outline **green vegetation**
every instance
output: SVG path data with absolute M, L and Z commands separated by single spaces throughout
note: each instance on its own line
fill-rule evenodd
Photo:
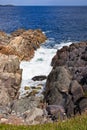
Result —
M 4 124 L 0 125 L 0 130 L 87 130 L 87 115 L 85 114 L 81 116 L 80 116 L 70 119 L 68 119 L 68 120 L 64 122 L 60 122 L 49 124 L 40 125 L 30 126 L 19 126 L 5 125 Z

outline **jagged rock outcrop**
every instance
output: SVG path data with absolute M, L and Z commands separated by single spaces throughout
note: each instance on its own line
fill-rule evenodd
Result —
M 66 46 L 62 48 L 63 49 L 57 51 L 56 55 L 53 57 L 51 65 L 55 68 L 55 67 L 59 66 L 63 66 L 67 67 L 70 71 L 73 77 L 73 79 L 77 80 L 83 87 L 83 88 L 86 92 L 87 87 L 87 83 L 86 79 L 87 73 L 87 43 L 85 42 L 81 42 L 83 43 L 77 43 L 73 44 L 68 47 Z
M 57 51 L 56 55 L 53 57 L 51 65 L 53 66 L 53 68 L 51 72 L 48 76 L 48 77 L 44 94 L 45 95 L 45 99 L 48 104 L 55 105 L 62 105 L 64 108 L 68 117 L 69 117 L 77 113 L 77 112 L 81 113 L 82 111 L 83 113 L 84 109 L 87 109 L 87 102 L 86 104 L 87 99 L 84 99 L 86 95 L 87 87 L 87 79 L 86 81 L 87 73 L 87 43 L 85 42 L 81 43 L 77 43 L 73 44 L 68 47 L 66 46 L 62 48 L 63 49 Z M 80 111 L 81 108 L 81 112 Z
M 20 35 L 27 30 L 24 29 L 19 29 L 11 33 L 11 36 L 14 37 L 20 36 Z
M 18 89 L 19 91 L 22 76 L 22 72 L 19 67 L 20 66 L 20 62 L 19 59 L 22 60 L 30 60 L 34 55 L 34 51 L 39 47 L 42 42 L 45 42 L 46 38 L 46 37 L 42 32 L 41 30 L 25 30 L 21 29 L 16 31 L 10 35 L 9 33 L 9 35 L 4 32 L 0 31 L 0 94 L 0 104 L 2 105 L 7 104 L 12 100 L 13 100 L 18 97 Z
M 19 91 L 21 83 L 22 77 L 22 70 L 19 68 L 20 64 L 20 60 L 30 60 L 34 55 L 35 50 L 40 47 L 40 44 L 46 41 L 46 37 L 42 32 L 41 30 L 28 30 L 20 29 L 16 31 L 10 34 L 9 35 L 1 31 L 0 32 L 0 124 L 3 123 L 7 124 L 26 125 L 33 124 L 43 123 L 48 120 L 46 118 L 44 121 L 43 114 L 43 110 L 39 108 L 38 108 L 41 99 L 38 97 L 27 96 L 27 97 L 20 99 L 19 98 Z
M 34 55 L 34 51 L 38 48 L 39 48 L 41 43 L 45 42 L 46 38 L 46 37 L 42 32 L 41 30 L 29 30 L 25 31 L 23 30 L 19 30 L 15 32 L 11 35 L 10 36 L 10 40 L 7 40 L 10 42 L 6 45 L 2 45 L 1 43 L 0 48 L 0 53 L 8 55 L 14 55 L 19 56 L 17 57 L 21 60 L 30 60 Z M 4 33 L 3 35 L 5 35 Z

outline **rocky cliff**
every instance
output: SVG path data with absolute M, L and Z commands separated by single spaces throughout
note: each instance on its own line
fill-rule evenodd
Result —
M 18 96 L 18 90 L 19 90 L 22 77 L 22 70 L 19 68 L 20 64 L 20 60 L 30 60 L 34 55 L 34 51 L 38 48 L 39 48 L 41 43 L 45 42 L 46 38 L 46 37 L 42 32 L 41 30 L 28 30 L 20 29 L 10 34 L 9 35 L 4 32 L 0 31 L 0 94 L 0 103 L 1 105 L 5 104 L 5 105 L 9 103 L 11 101 L 17 98 Z
M 85 42 L 81 43 L 73 44 L 68 47 L 66 46 L 62 48 L 63 49 L 57 51 L 56 55 L 53 57 L 51 65 L 53 66 L 53 68 L 51 72 L 48 76 L 48 77 L 45 90 L 45 99 L 48 104 L 53 105 L 59 105 L 63 106 L 65 110 L 68 117 L 70 117 L 75 114 L 78 113 L 80 113 L 86 110 L 87 108 L 87 88 L 87 43 Z
M 43 110 L 39 108 L 37 108 L 40 103 L 40 98 L 34 97 L 24 97 L 23 99 L 19 99 L 19 91 L 21 83 L 22 77 L 22 71 L 20 68 L 20 61 L 23 60 L 30 60 L 34 55 L 35 50 L 40 47 L 40 44 L 46 41 L 46 37 L 42 32 L 41 30 L 29 30 L 19 29 L 11 34 L 7 34 L 4 32 L 0 31 L 0 123 L 13 124 L 17 125 L 22 124 L 28 125 L 33 123 L 36 124 L 40 123 L 40 121 L 38 118 L 40 115 L 41 122 L 45 122 L 43 118 Z

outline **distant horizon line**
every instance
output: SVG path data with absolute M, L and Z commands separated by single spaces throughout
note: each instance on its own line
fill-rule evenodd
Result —
M 87 6 L 87 5 L 21 5 L 9 4 L 0 4 L 0 6 Z

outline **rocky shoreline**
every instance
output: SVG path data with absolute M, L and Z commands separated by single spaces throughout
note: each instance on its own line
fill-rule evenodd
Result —
M 20 29 L 8 35 L 0 30 L 0 123 L 19 125 L 26 125 L 41 124 L 56 121 L 59 119 L 64 120 L 71 117 L 86 111 L 87 109 L 87 71 L 87 43 L 85 42 L 70 45 L 69 47 L 66 46 L 62 48 L 63 49 L 57 51 L 56 55 L 53 57 L 51 65 L 54 67 L 48 76 L 48 78 L 44 75 L 33 77 L 33 80 L 42 80 L 46 79 L 46 86 L 44 91 L 43 94 L 44 97 L 38 97 L 33 94 L 29 94 L 26 96 L 19 99 L 19 91 L 22 78 L 22 71 L 19 66 L 20 66 L 20 61 L 23 60 L 30 60 L 34 55 L 35 50 L 40 47 L 40 44 L 45 42 L 46 38 L 47 39 L 45 35 L 43 34 L 41 30 L 28 30 Z M 26 89 L 28 88 L 26 85 Z
M 64 107 L 67 117 L 71 117 L 79 113 L 81 114 L 83 112 L 87 110 L 87 44 L 86 42 L 82 42 L 80 43 L 74 43 L 69 46 L 70 47 L 64 46 L 62 49 L 58 50 L 56 54 L 53 58 L 51 64 L 53 67 L 53 68 L 51 72 L 48 76 L 48 77 L 45 90 L 45 99 L 48 104 L 53 105 L 60 105 Z
M 41 30 L 28 30 L 20 29 L 10 34 L 6 34 L 5 32 L 0 31 L 0 123 L 13 124 L 31 124 L 30 122 L 28 123 L 26 122 L 24 117 L 23 116 L 26 111 L 28 111 L 28 113 L 31 113 L 31 110 L 35 108 L 36 112 L 36 107 L 39 106 L 40 99 L 37 98 L 32 96 L 28 98 L 29 97 L 24 97 L 24 99 L 19 99 L 19 91 L 21 83 L 22 77 L 22 71 L 20 68 L 20 64 L 21 60 L 29 60 L 32 58 L 33 58 L 35 50 L 40 47 L 40 44 L 45 42 L 46 38 L 47 39 L 45 35 L 43 34 Z M 23 111 L 20 110 L 22 109 Z M 39 109 L 38 107 L 37 109 Z M 37 112 L 35 113 L 37 114 Z M 33 111 L 34 113 L 34 110 Z

